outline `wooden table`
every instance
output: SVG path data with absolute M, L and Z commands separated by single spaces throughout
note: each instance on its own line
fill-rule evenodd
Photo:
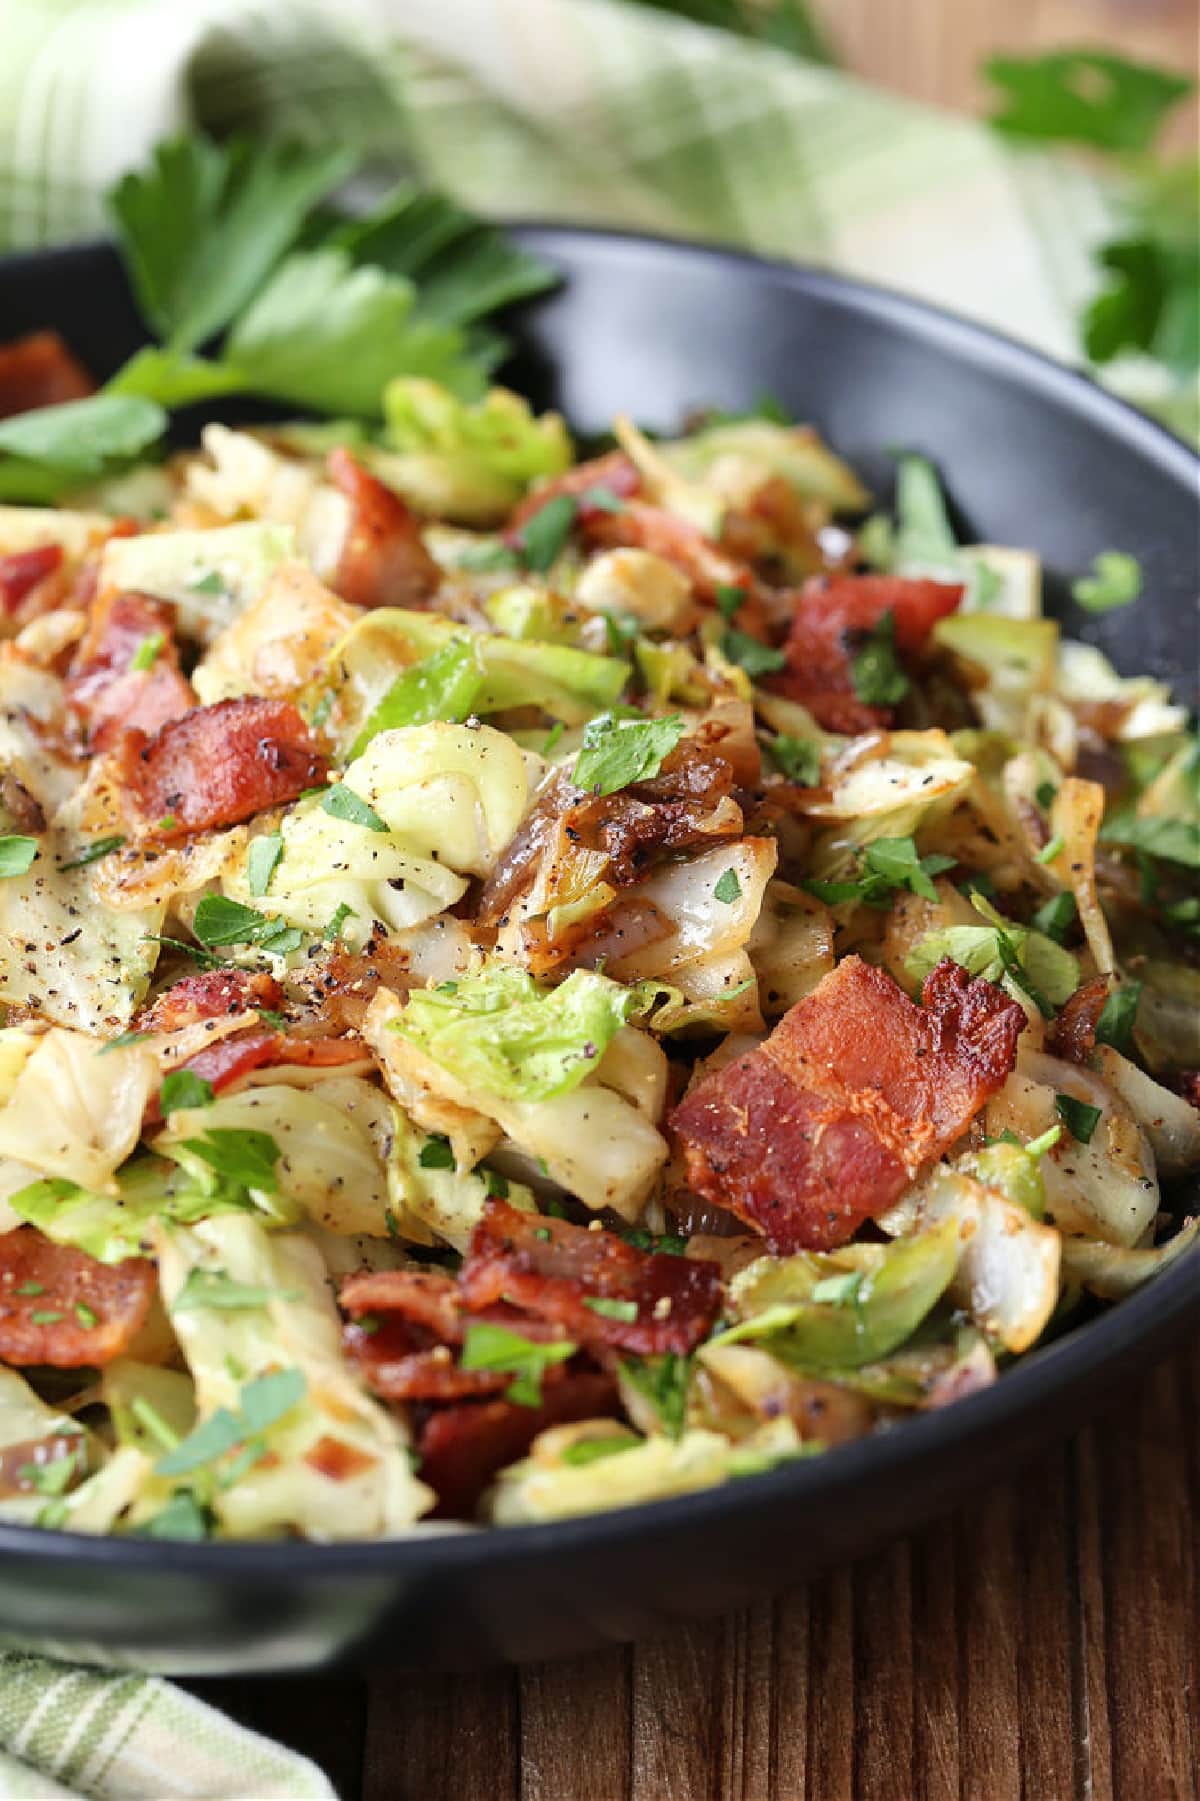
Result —
M 1200 1788 L 1200 1335 L 1108 1415 L 995 1491 L 912 1539 L 744 1613 L 681 1629 L 661 1641 L 567 1662 L 447 1678 L 400 1675 L 193 1684 L 198 1693 L 322 1762 L 344 1801 L 883 1801 L 1194 1801 Z

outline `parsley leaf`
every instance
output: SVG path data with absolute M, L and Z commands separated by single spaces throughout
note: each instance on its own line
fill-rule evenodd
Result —
M 739 666 L 753 679 L 766 674 L 776 672 L 786 667 L 787 659 L 785 652 L 764 644 L 749 634 L 735 627 L 730 627 L 722 635 L 719 648 L 726 660 Z
M 909 692 L 910 683 L 897 658 L 895 644 L 895 621 L 893 612 L 889 610 L 883 614 L 878 623 L 863 639 L 851 662 L 851 679 L 857 697 L 867 705 L 893 707 Z
M 453 1169 L 455 1165 L 455 1156 L 452 1148 L 446 1137 L 432 1136 L 426 1140 L 418 1155 L 418 1163 L 422 1168 L 441 1169 Z
M 384 820 L 354 791 L 343 784 L 338 784 L 323 790 L 319 803 L 321 809 L 335 819 L 362 827 L 375 833 L 387 833 L 389 828 Z
M 1074 894 L 1068 890 L 1064 890 L 1046 902 L 1033 914 L 1031 922 L 1033 928 L 1060 946 L 1064 944 L 1069 930 L 1077 915 L 1077 909 Z
M 821 772 L 821 745 L 815 741 L 779 733 L 767 746 L 768 754 L 783 775 L 800 786 L 811 787 L 819 784 Z
M 76 486 L 136 457 L 158 439 L 166 429 L 167 415 L 159 405 L 145 398 L 101 392 L 86 399 L 31 410 L 0 421 L 0 497 L 48 501 L 65 488 Z
M 176 1110 L 207 1107 L 213 1104 L 214 1094 L 210 1082 L 186 1069 L 169 1072 L 164 1076 L 159 1093 L 159 1111 L 164 1118 Z
M 527 568 L 536 573 L 547 573 L 565 547 L 577 514 L 577 500 L 569 494 L 556 494 L 549 499 L 527 519 L 517 534 L 519 555 Z
M 282 833 L 276 832 L 256 837 L 249 846 L 246 869 L 248 890 L 254 897 L 262 897 L 267 893 L 272 875 L 283 853 Z
M 717 605 L 722 615 L 727 621 L 732 619 L 746 599 L 745 590 L 731 584 L 717 583 L 714 592 Z
M 684 719 L 677 714 L 658 719 L 618 719 L 610 711 L 593 719 L 585 729 L 582 747 L 575 762 L 572 779 L 579 788 L 602 795 L 612 794 L 634 783 L 651 779 L 658 774 L 664 760 L 678 744 L 686 729 Z
M 869 844 L 862 854 L 862 873 L 855 879 L 832 882 L 810 879 L 802 885 L 828 906 L 852 900 L 874 906 L 887 906 L 894 891 L 904 889 L 936 902 L 937 894 L 932 878 L 953 866 L 954 858 L 938 853 L 920 857 L 913 838 L 879 838 Z
M 638 1306 L 636 1301 L 600 1296 L 585 1296 L 583 1304 L 601 1317 L 624 1323 L 633 1323 L 638 1318 Z
M 622 1358 L 620 1366 L 622 1376 L 654 1410 L 660 1419 L 664 1433 L 672 1439 L 678 1439 L 683 1432 L 686 1420 L 686 1405 L 692 1367 L 692 1359 L 673 1353 L 645 1358 Z
M 155 1472 L 161 1475 L 182 1475 L 216 1461 L 249 1439 L 258 1437 L 292 1410 L 304 1396 L 307 1384 L 299 1369 L 289 1368 L 269 1372 L 245 1384 L 240 1391 L 238 1412 L 220 1408 L 194 1428 L 190 1434 L 156 1463 Z
M 148 169 L 127 173 L 108 196 L 120 247 L 140 309 L 173 351 L 193 349 L 223 328 L 251 300 L 296 238 L 313 206 L 350 175 L 357 157 L 341 147 L 314 148 L 276 140 L 235 141 L 220 145 L 200 133 L 179 136 L 159 144 Z
M 281 1154 L 279 1146 L 270 1134 L 251 1129 L 212 1127 L 201 1138 L 182 1140 L 182 1148 L 190 1152 L 219 1176 L 236 1185 L 269 1193 L 276 1192 L 278 1185 L 275 1168 Z
M 520 1405 L 536 1407 L 541 1404 L 541 1379 L 547 1367 L 570 1359 L 576 1352 L 576 1345 L 568 1341 L 536 1343 L 500 1325 L 483 1322 L 468 1326 L 461 1356 L 461 1367 L 465 1370 L 488 1369 L 513 1373 L 514 1379 L 506 1392 L 506 1398 Z
M 1137 599 L 1143 588 L 1142 571 L 1137 560 L 1128 553 L 1108 549 L 1097 554 L 1094 560 L 1092 575 L 1074 582 L 1071 593 L 1078 604 L 1091 613 L 1105 613 L 1129 605 Z
M 991 119 L 992 126 L 1010 135 L 1047 141 L 1081 143 L 1112 151 L 1140 152 L 1149 149 L 1167 113 L 1190 92 L 1193 84 L 1187 77 L 1154 66 L 1091 50 L 1065 50 L 1029 58 L 994 57 L 985 64 L 985 75 L 1004 94 L 999 111 Z
M 192 929 L 197 939 L 207 947 L 246 943 L 260 946 L 274 954 L 282 955 L 299 947 L 303 935 L 296 929 L 285 926 L 282 921 L 221 895 L 205 895 L 196 907 Z
M 1063 1093 L 1055 1093 L 1055 1104 L 1058 1115 L 1076 1141 L 1085 1145 L 1089 1143 L 1102 1116 L 1102 1109 Z
M 422 322 L 415 315 L 415 290 L 410 282 L 368 265 L 355 267 L 346 253 L 331 247 L 289 255 L 233 326 L 224 349 L 225 360 L 243 373 L 249 389 L 297 405 L 334 414 L 373 417 L 381 412 L 383 390 L 394 377 L 404 374 L 425 376 L 454 390 L 473 385 L 474 368 L 459 328 Z
M 341 934 L 344 923 L 348 919 L 357 917 L 356 911 L 345 902 L 340 902 L 334 912 L 322 933 L 322 940 L 327 943 L 335 943 Z
M 129 665 L 130 671 L 145 672 L 152 668 L 164 644 L 164 634 L 160 632 L 153 632 L 144 637 L 139 644 Z
M 1192 820 L 1170 817 L 1132 817 L 1107 820 L 1101 828 L 1100 837 L 1106 842 L 1129 848 L 1190 868 L 1200 868 L 1200 824 Z
M 742 891 L 736 870 L 731 866 L 724 871 L 716 883 L 713 892 L 716 901 L 726 904 L 732 904 L 740 898 Z
M 9 878 L 23 874 L 30 868 L 38 853 L 40 843 L 36 837 L 14 834 L 0 836 L 0 878 Z
M 139 1526 L 129 1529 L 131 1536 L 187 1542 L 201 1542 L 208 1538 L 212 1522 L 211 1516 L 190 1490 L 182 1489 L 175 1492 L 162 1508 Z
M 1107 996 L 1096 1024 L 1094 1036 L 1097 1042 L 1108 1045 L 1124 1056 L 1131 1055 L 1133 1048 L 1132 1034 L 1141 997 L 1143 985 L 1141 981 L 1131 980 L 1112 990 Z
M 84 867 L 122 847 L 126 841 L 123 835 L 114 834 L 96 840 L 74 858 L 59 865 L 59 869 L 64 872 Z

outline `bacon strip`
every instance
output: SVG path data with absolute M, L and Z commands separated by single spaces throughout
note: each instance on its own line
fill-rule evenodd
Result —
M 1081 985 L 1066 1001 L 1047 1033 L 1048 1044 L 1059 1056 L 1079 1064 L 1085 1064 L 1095 1047 L 1095 1031 L 1109 992 L 1108 977 L 1100 975 Z
M 48 544 L 0 557 L 0 612 L 7 616 L 14 615 L 23 601 L 44 581 L 59 570 L 63 562 L 62 546 L 55 544 Z
M 183 977 L 158 996 L 151 1006 L 139 1012 L 133 1023 L 138 1031 L 171 1032 L 205 1020 L 229 1016 L 257 1008 L 278 1009 L 284 994 L 278 982 L 267 973 L 224 967 L 194 973 Z
M 41 330 L 0 346 L 0 418 L 85 398 L 95 392 L 95 385 L 87 371 L 55 330 Z
M 344 447 L 337 447 L 329 454 L 328 469 L 332 481 L 350 502 L 351 516 L 343 549 L 331 585 L 344 600 L 363 607 L 420 607 L 436 592 L 441 578 L 437 564 L 424 547 L 419 520 L 394 491 L 368 472 Z
M 343 1282 L 339 1299 L 354 1321 L 344 1329 L 344 1346 L 374 1393 L 388 1400 L 441 1402 L 502 1395 L 512 1382 L 511 1372 L 462 1370 L 452 1349 L 461 1345 L 465 1331 L 463 1302 L 456 1283 L 442 1272 L 405 1269 L 358 1274 Z
M 957 610 L 964 591 L 961 586 L 882 575 L 838 575 L 831 578 L 819 577 L 805 584 L 797 596 L 787 646 L 788 670 L 768 679 L 766 686 L 804 705 L 826 730 L 855 734 L 885 726 L 891 721 L 891 709 L 866 704 L 857 697 L 852 680 L 852 659 L 862 640 L 890 612 L 894 618 L 896 650 L 903 656 L 919 652 L 937 620 Z
M 177 1066 L 179 1072 L 186 1071 L 209 1083 L 214 1093 L 219 1093 L 256 1069 L 286 1065 L 332 1068 L 350 1063 L 362 1063 L 370 1054 L 360 1042 L 346 1039 L 301 1038 L 285 1033 L 248 1030 L 230 1035 L 204 1047 Z M 147 1105 L 144 1123 L 147 1128 L 161 1123 L 159 1100 L 155 1094 Z
M 197 704 L 193 689 L 181 673 L 172 628 L 172 610 L 163 603 L 138 592 L 117 591 L 107 596 L 96 606 L 87 632 L 79 646 L 67 679 L 67 700 L 86 725 L 89 749 L 100 751 L 110 748 L 129 729 L 152 735 L 169 722 L 180 718 Z M 141 648 L 149 640 L 159 641 L 152 664 L 144 670 L 131 667 Z
M 236 824 L 267 808 L 291 801 L 308 788 L 324 781 L 327 765 L 296 708 L 285 702 L 243 696 L 196 708 L 163 726 L 151 737 L 135 729 L 124 734 L 119 753 L 127 800 L 144 829 L 165 838 Z
M 690 1352 L 709 1332 L 719 1312 L 723 1294 L 719 1269 L 709 1262 L 640 1251 L 612 1233 L 585 1229 L 561 1220 L 521 1212 L 499 1199 L 490 1199 L 475 1230 L 459 1278 L 462 1295 L 472 1313 L 506 1302 L 562 1329 L 565 1336 L 586 1347 L 619 1350 L 642 1355 Z
M 499 1470 L 523 1457 L 537 1435 L 551 1426 L 583 1419 L 617 1417 L 619 1397 L 614 1379 L 606 1374 L 560 1368 L 548 1368 L 542 1379 L 542 1406 L 530 1409 L 502 1399 L 451 1406 L 432 1412 L 417 1436 L 421 1478 L 437 1492 L 439 1503 L 433 1517 L 469 1519 L 474 1515 L 480 1496 Z
M 109 1266 L 73 1248 L 58 1245 L 28 1225 L 0 1235 L 0 1360 L 9 1364 L 63 1367 L 103 1366 L 125 1351 L 144 1323 L 155 1291 L 156 1275 L 153 1263 L 137 1258 Z
M 926 979 L 918 1008 L 887 974 L 850 955 L 784 1017 L 764 1045 L 702 1081 L 671 1115 L 671 1126 L 684 1151 L 689 1185 L 708 1200 L 729 1208 L 764 1235 L 773 1253 L 830 1248 L 844 1242 L 864 1219 L 876 1217 L 897 1200 L 919 1166 L 945 1153 L 1012 1070 L 1025 1015 L 1000 989 L 945 959 Z

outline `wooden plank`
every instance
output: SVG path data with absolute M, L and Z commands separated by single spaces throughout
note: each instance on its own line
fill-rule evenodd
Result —
M 629 1801 L 632 1781 L 631 1736 L 631 1651 L 625 1646 L 590 1657 L 532 1665 L 519 1673 L 521 1801 Z
M 443 1677 L 388 1671 L 370 1679 L 363 1762 L 362 1801 L 512 1801 L 520 1799 L 518 1682 L 515 1671 L 502 1670 Z

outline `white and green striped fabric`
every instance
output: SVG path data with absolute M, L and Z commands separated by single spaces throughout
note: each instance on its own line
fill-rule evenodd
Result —
M 723 242 L 824 265 L 917 294 L 1011 332 L 1068 361 L 1079 358 L 1074 320 L 1093 283 L 1089 250 L 1111 223 L 1111 198 L 1082 166 L 1004 144 L 984 127 L 869 90 L 846 75 L 615 0 L 4 0 L 0 66 L 0 250 L 57 242 L 104 230 L 103 192 L 164 134 L 197 121 L 215 130 L 282 130 L 314 140 L 358 141 L 376 174 L 412 168 L 485 214 L 606 222 Z M 162 1681 L 0 1653 L 0 1796 L 299 1798 L 333 1793 L 316 1768 L 236 1726 Z M 1137 365 L 1121 373 L 1127 392 L 1152 400 L 1163 377 Z

